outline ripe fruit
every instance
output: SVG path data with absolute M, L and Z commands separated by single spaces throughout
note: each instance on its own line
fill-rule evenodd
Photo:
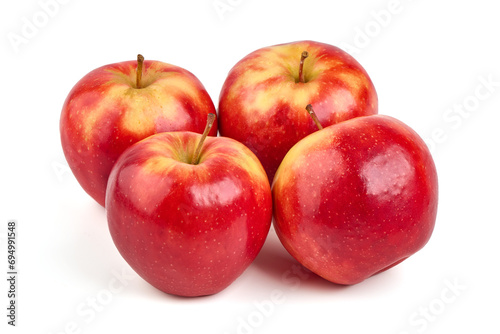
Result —
M 215 112 L 214 105 L 202 84 L 193 74 L 179 67 L 157 61 L 145 61 L 140 54 L 137 61 L 129 61 L 107 65 L 96 69 L 87 74 L 73 87 L 63 106 L 60 122 L 61 141 L 65 156 L 71 169 L 82 188 L 100 204 L 104 206 L 106 184 L 112 167 L 116 160 L 125 149 L 134 143 L 155 133 L 181 130 L 192 131 L 201 133 L 205 126 L 207 114 Z M 217 126 L 213 126 L 211 135 L 217 135 Z
M 275 229 L 282 243 L 289 253 L 307 268 L 326 279 L 339 284 L 354 284 L 399 263 L 423 247 L 429 239 L 434 227 L 437 209 L 438 189 L 436 169 L 430 153 L 422 139 L 405 124 L 389 116 L 376 115 L 352 119 L 320 130 L 299 141 L 286 155 L 276 174 L 272 188 Z
M 301 41 L 292 43 L 277 45 L 260 49 L 246 56 L 231 69 L 220 93 L 219 106 L 219 124 L 221 136 L 231 137 L 243 143 L 253 151 L 263 164 L 270 181 L 283 158 L 290 148 L 299 140 L 317 130 L 303 110 L 304 106 L 310 103 L 314 105 L 319 119 L 324 126 L 334 124 L 354 117 L 377 114 L 377 97 L 375 89 L 368 75 L 358 62 L 345 52 L 335 46 L 311 41 Z
M 199 296 L 217 293 L 234 281 L 252 262 L 263 245 L 271 223 L 272 213 L 271 191 L 265 172 L 255 155 L 242 144 L 230 138 L 216 137 L 205 138 L 208 129 L 203 136 L 192 132 L 168 132 L 154 135 L 137 143 L 125 151 L 112 170 L 107 189 L 106 204 L 109 227 L 114 243 L 123 257 L 138 274 L 155 287 L 167 293 L 184 296 Z

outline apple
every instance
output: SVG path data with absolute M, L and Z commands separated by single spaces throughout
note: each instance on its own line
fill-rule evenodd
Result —
M 220 93 L 218 110 L 220 135 L 230 137 L 243 143 L 255 153 L 262 163 L 271 183 L 275 172 L 286 153 L 299 140 L 317 129 L 303 111 L 304 105 L 313 104 L 319 119 L 323 125 L 330 125 L 356 117 L 376 114 L 378 106 L 377 94 L 368 74 L 356 60 L 348 54 L 335 46 L 312 41 L 300 41 L 291 43 L 277 45 L 260 49 L 251 53 L 238 62 L 230 71 Z
M 147 61 L 139 54 L 137 61 L 127 61 L 108 65 L 95 69 L 83 77 L 72 89 L 66 99 L 61 112 L 60 125 L 61 143 L 68 164 L 83 189 L 100 204 L 104 206 L 106 184 L 112 167 L 119 156 L 130 145 L 153 134 L 161 132 L 186 130 L 200 133 L 204 131 L 207 114 L 215 112 L 214 104 L 200 81 L 191 73 L 185 69 L 158 61 Z M 211 135 L 217 135 L 217 126 L 213 126 Z
M 389 116 L 375 115 L 356 118 L 324 128 L 302 139 L 288 152 L 278 169 L 272 187 L 275 231 L 286 249 L 294 258 L 311 271 L 332 282 L 347 285 L 358 283 L 401 262 L 422 248 L 430 238 L 435 224 L 438 199 L 438 185 L 436 169 L 430 153 L 423 140 L 407 125 Z
M 205 137 L 208 131 L 202 135 L 184 131 L 155 134 L 133 145 L 122 154 L 113 168 L 108 183 L 106 199 L 107 218 L 111 236 L 120 254 L 138 274 L 153 286 L 167 293 L 182 296 L 198 296 L 214 294 L 226 288 L 251 264 L 262 247 L 270 228 L 272 216 L 272 203 L 270 186 L 264 170 L 256 156 L 242 144 L 230 138 L 218 137 Z

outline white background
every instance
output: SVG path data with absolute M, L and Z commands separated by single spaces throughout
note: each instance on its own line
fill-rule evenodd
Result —
M 471 333 L 498 333 L 499 294 L 499 227 L 500 61 L 498 10 L 492 0 L 458 1 L 405 0 L 321 1 L 209 0 L 189 1 L 123 1 L 71 0 L 52 8 L 52 15 L 43 14 L 43 6 L 34 0 L 4 2 L 1 9 L 0 98 L 1 171 L 0 175 L 1 269 L 6 274 L 5 226 L 10 218 L 19 222 L 19 245 L 18 326 L 14 329 L 6 324 L 7 287 L 5 278 L 0 285 L 1 333 L 8 327 L 10 333 L 105 333 L 112 332 L 195 333 Z M 74 84 L 91 69 L 110 63 L 135 59 L 137 53 L 186 68 L 195 74 L 204 84 L 216 104 L 226 74 L 239 59 L 260 47 L 310 38 L 342 47 L 356 58 L 370 74 L 379 95 L 379 112 L 401 119 L 429 141 L 436 162 L 440 185 L 440 200 L 435 232 L 425 248 L 397 267 L 352 287 L 340 287 L 313 276 L 299 277 L 296 263 L 283 249 L 272 230 L 259 257 L 235 283 L 215 296 L 189 299 L 170 296 L 155 289 L 132 272 L 116 250 L 107 229 L 105 211 L 83 192 L 67 167 L 59 140 L 59 116 L 64 99 Z M 24 43 L 14 47 L 8 36 L 22 36 L 26 21 L 38 24 L 37 31 L 25 32 Z M 218 14 L 213 3 L 226 4 L 228 10 Z

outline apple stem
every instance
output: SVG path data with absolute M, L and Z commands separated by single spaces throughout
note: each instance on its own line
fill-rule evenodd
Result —
M 138 54 L 137 57 L 137 62 L 136 81 L 136 88 L 140 89 L 142 86 L 141 82 L 142 80 L 142 75 L 143 69 L 144 57 L 140 54 Z
M 300 63 L 299 68 L 299 82 L 303 83 L 305 82 L 303 68 L 305 59 L 309 56 L 308 52 L 307 51 L 303 51 L 301 55 Z
M 200 157 L 200 155 L 203 144 L 211 129 L 215 120 L 216 115 L 213 113 L 209 113 L 207 117 L 207 121 L 205 129 L 199 142 L 192 160 L 191 164 L 198 164 Z
M 323 129 L 323 127 L 319 121 L 316 114 L 315 113 L 311 104 L 308 104 L 306 107 L 306 109 L 309 113 L 319 130 Z

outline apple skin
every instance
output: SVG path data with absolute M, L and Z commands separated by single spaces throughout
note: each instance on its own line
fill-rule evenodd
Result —
M 436 169 L 429 150 L 421 138 L 405 124 L 388 116 L 376 115 L 357 118 L 327 127 L 301 140 L 287 154 L 277 172 L 272 186 L 275 229 L 280 240 L 289 253 L 305 267 L 331 282 L 347 285 L 356 284 L 375 274 L 394 266 L 419 250 L 428 242 L 433 230 L 437 213 L 438 185 Z
M 255 153 L 263 165 L 271 183 L 276 170 L 287 152 L 294 144 L 307 135 L 318 130 L 304 109 L 306 105 L 312 104 L 323 127 L 356 117 L 377 114 L 378 100 L 374 86 L 367 73 L 353 57 L 335 46 L 312 41 L 301 41 L 291 43 L 277 45 L 260 49 L 251 53 L 238 62 L 230 71 L 221 90 L 218 109 L 219 115 L 219 130 L 221 135 L 233 138 L 243 143 Z M 309 57 L 304 60 L 304 83 L 299 82 L 299 64 L 302 51 L 308 51 Z
M 270 227 L 272 216 L 272 203 L 270 186 L 263 168 L 255 155 L 242 144 L 229 138 L 217 137 L 207 137 L 200 155 L 200 164 L 194 165 L 189 163 L 201 135 L 190 132 L 173 132 L 154 135 L 137 143 L 125 151 L 112 170 L 107 188 L 106 205 L 109 229 L 113 240 L 121 255 L 138 274 L 152 285 L 166 293 L 183 296 L 198 296 L 214 294 L 229 286 L 254 260 L 264 243 Z
M 95 69 L 83 77 L 71 90 L 63 106 L 60 121 L 60 130 L 62 147 L 69 166 L 83 189 L 100 204 L 104 206 L 106 186 L 110 171 L 116 160 L 125 149 L 134 143 L 155 133 L 171 131 L 192 131 L 202 133 L 205 127 L 207 114 L 215 112 L 214 104 L 200 81 L 190 72 L 179 67 L 162 62 L 146 60 L 143 65 L 142 88 L 136 88 L 136 61 L 127 61 L 108 65 Z M 217 135 L 217 125 L 211 129 L 210 135 Z

